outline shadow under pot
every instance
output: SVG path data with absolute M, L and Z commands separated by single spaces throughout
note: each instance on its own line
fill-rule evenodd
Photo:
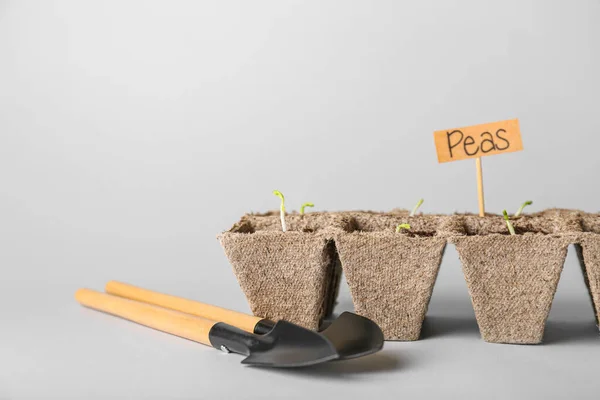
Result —
M 356 312 L 374 321 L 381 327 L 386 340 L 400 340 L 411 341 L 419 339 L 423 322 L 430 300 L 446 244 L 446 239 L 434 236 L 435 231 L 420 235 L 416 233 L 395 233 L 392 227 L 401 221 L 396 220 L 384 231 L 357 231 L 339 234 L 336 238 L 336 244 L 342 265 L 351 294 Z M 419 225 L 416 217 L 409 221 L 414 228 Z
M 539 233 L 526 233 L 522 235 L 509 235 L 495 234 L 480 236 L 470 236 L 456 237 L 451 240 L 456 246 L 472 301 L 477 321 L 482 337 L 487 343 L 536 344 L 541 343 L 546 322 L 566 257 L 569 240 L 559 235 L 547 235 Z
M 595 314 L 597 324 L 600 328 L 600 233 L 600 214 L 595 214 L 587 213 L 582 216 L 581 222 L 583 232 L 580 236 L 579 243 L 575 244 L 576 251 L 582 268 L 585 282 L 589 292 Z
M 322 230 L 317 226 L 296 231 L 290 230 L 283 232 L 273 224 L 273 228 L 263 231 L 255 230 L 256 226 L 251 218 L 245 217 L 230 230 L 220 235 L 219 239 L 222 246 L 254 315 L 273 320 L 283 319 L 310 329 L 317 329 L 324 318 L 332 309 L 341 270 L 334 244 L 326 230 Z

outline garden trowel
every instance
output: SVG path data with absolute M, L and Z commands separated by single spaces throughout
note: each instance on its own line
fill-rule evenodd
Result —
M 263 335 L 252 334 L 228 324 L 169 310 L 152 305 L 87 289 L 79 289 L 75 296 L 78 302 L 87 307 L 104 312 L 168 333 L 210 346 L 226 352 L 238 353 L 246 356 L 241 363 L 260 366 L 275 367 L 302 367 L 325 362 L 339 357 L 333 345 L 324 337 L 312 331 L 284 321 L 277 322 L 269 332 Z
M 226 323 L 241 329 L 247 332 L 259 335 L 267 335 L 274 330 L 278 323 L 270 320 L 203 303 L 152 291 L 116 281 L 109 281 L 105 287 L 105 291 L 110 294 L 166 308 L 188 314 Z M 383 347 L 384 337 L 380 327 L 369 319 L 349 312 L 344 312 L 319 334 L 328 340 L 334 347 L 338 355 L 339 360 L 354 358 L 371 354 L 377 352 Z

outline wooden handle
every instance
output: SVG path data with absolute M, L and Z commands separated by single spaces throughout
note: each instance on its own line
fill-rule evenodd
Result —
M 105 287 L 105 291 L 110 294 L 158 306 L 201 317 L 235 326 L 247 332 L 253 333 L 255 327 L 261 318 L 227 309 L 170 295 L 159 293 L 124 283 L 115 281 L 109 281 Z
M 88 289 L 79 289 L 75 295 L 76 300 L 81 304 L 87 307 L 114 315 L 160 331 L 168 333 L 210 346 L 209 333 L 212 327 L 217 322 L 206 319 L 179 313 L 154 306 L 95 291 Z

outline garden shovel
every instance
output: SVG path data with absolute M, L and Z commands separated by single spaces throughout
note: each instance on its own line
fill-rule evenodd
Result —
M 109 281 L 105 287 L 105 291 L 110 294 L 150 304 L 185 313 L 226 323 L 250 333 L 261 335 L 267 335 L 276 327 L 278 323 L 266 319 L 203 303 L 152 291 L 116 281 Z M 383 347 L 384 339 L 383 333 L 377 324 L 367 318 L 348 312 L 344 312 L 320 333 L 335 347 L 339 360 L 354 358 L 371 354 L 377 352 Z
M 78 302 L 87 307 L 114 315 L 149 327 L 229 352 L 238 353 L 247 356 L 241 363 L 260 366 L 279 367 L 300 367 L 321 363 L 338 358 L 338 354 L 332 344 L 324 337 L 312 331 L 284 321 L 277 322 L 269 332 L 263 335 L 252 334 L 225 323 L 189 315 L 140 302 L 87 289 L 79 289 L 75 296 Z

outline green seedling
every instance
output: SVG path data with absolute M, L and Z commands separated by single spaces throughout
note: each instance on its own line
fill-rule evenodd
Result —
M 396 233 L 400 233 L 402 229 L 405 229 L 410 230 L 411 228 L 410 224 L 404 223 L 402 224 L 397 225 L 396 229 Z
M 284 195 L 279 191 L 274 189 L 273 194 L 275 195 L 281 199 L 280 212 L 280 216 L 282 228 L 282 231 L 285 232 L 286 230 L 285 214 Z
M 414 207 L 412 211 L 409 215 L 411 217 L 415 215 L 421 205 L 423 204 L 424 200 L 425 199 L 420 199 Z
M 523 203 L 514 215 L 514 217 L 516 217 L 520 216 L 522 212 L 525 207 L 531 205 L 532 203 L 532 201 L 527 201 Z
M 314 207 L 314 204 L 309 202 L 302 204 L 302 206 L 300 208 L 300 214 L 301 216 L 304 215 L 305 209 L 305 207 Z
M 506 210 L 503 210 L 503 216 L 509 231 L 511 235 L 516 235 L 515 230 L 511 222 L 510 221 L 508 214 Z

